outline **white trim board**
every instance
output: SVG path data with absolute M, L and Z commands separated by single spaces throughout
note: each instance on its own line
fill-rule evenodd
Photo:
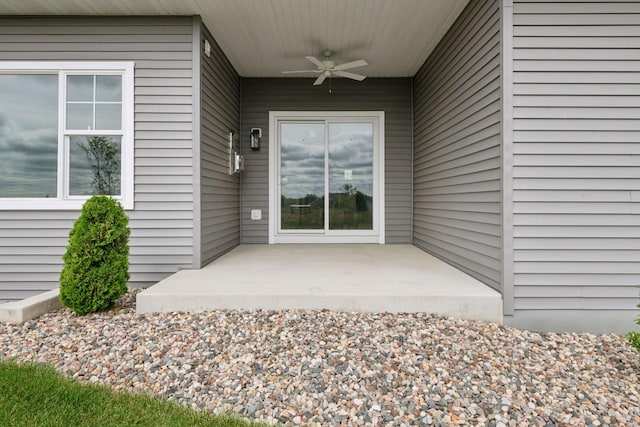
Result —
M 385 117 L 383 111 L 269 111 L 269 118 L 269 244 L 284 243 L 385 243 L 385 143 L 384 139 L 385 133 Z M 278 183 L 278 172 L 279 146 L 278 123 L 282 121 L 348 121 L 350 118 L 357 121 L 370 120 L 374 126 L 374 231 L 369 233 L 355 232 L 347 234 L 338 232 L 329 234 L 305 233 L 278 233 L 278 206 L 276 202 L 279 198 Z

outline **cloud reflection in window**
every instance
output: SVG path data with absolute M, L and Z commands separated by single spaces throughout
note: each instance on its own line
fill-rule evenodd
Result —
M 0 197 L 4 198 L 57 197 L 58 109 L 57 105 L 58 75 L 22 74 L 20 75 L 0 74 Z

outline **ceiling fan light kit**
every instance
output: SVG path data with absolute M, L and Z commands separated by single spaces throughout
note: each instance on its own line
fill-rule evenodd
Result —
M 315 65 L 318 69 L 306 70 L 299 70 L 283 71 L 283 74 L 306 73 L 312 73 L 319 74 L 319 75 L 312 85 L 322 85 L 326 78 L 330 79 L 334 76 L 342 77 L 352 79 L 358 81 L 362 81 L 367 77 L 363 75 L 345 71 L 350 69 L 369 65 L 365 60 L 357 60 L 341 64 L 337 64 L 331 59 L 332 51 L 326 49 L 323 53 L 324 59 L 322 61 L 313 56 L 306 56 L 305 58 Z

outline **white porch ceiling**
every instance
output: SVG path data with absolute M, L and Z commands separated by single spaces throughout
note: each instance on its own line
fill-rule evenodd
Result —
M 310 55 L 322 58 L 322 50 L 329 49 L 335 51 L 333 59 L 340 63 L 360 59 L 366 60 L 370 65 L 352 70 L 372 77 L 406 77 L 414 75 L 463 9 L 469 0 L 1 0 L 0 15 L 199 15 L 240 75 L 247 77 L 282 77 L 281 71 L 314 68 L 304 57 Z

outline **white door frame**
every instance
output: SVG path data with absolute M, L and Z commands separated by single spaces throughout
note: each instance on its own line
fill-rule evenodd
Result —
M 284 243 L 385 243 L 385 155 L 384 126 L 385 120 L 383 111 L 269 111 L 269 244 Z M 278 233 L 279 182 L 279 129 L 278 122 L 283 121 L 300 121 L 329 120 L 336 119 L 344 122 L 350 118 L 358 121 L 371 120 L 374 127 L 374 180 L 373 184 L 374 216 L 374 233 L 366 235 L 335 233 L 326 234 L 308 233 Z

